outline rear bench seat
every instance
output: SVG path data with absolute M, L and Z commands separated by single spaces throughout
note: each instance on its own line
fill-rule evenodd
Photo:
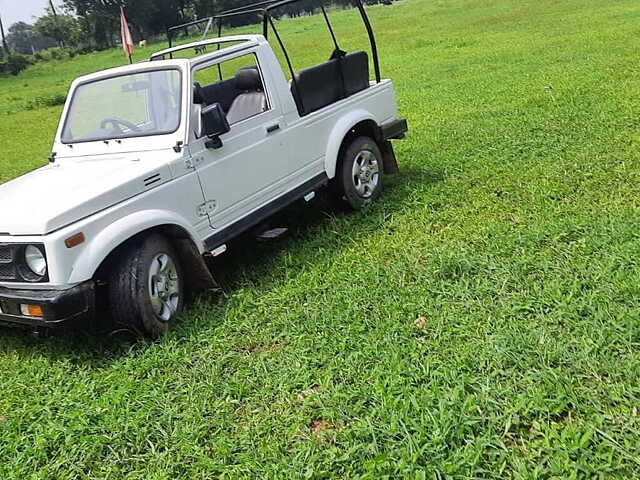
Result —
M 367 52 L 358 51 L 300 71 L 294 74 L 295 80 L 292 84 L 292 92 L 300 115 L 304 116 L 363 90 L 369 87 L 369 64 Z

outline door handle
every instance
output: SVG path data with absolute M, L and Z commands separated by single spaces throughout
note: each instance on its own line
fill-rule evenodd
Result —
M 275 124 L 270 126 L 266 128 L 267 133 L 272 133 L 280 129 L 280 124 Z

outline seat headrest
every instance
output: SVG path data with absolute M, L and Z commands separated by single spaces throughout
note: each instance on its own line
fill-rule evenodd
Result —
M 258 69 L 254 67 L 250 67 L 248 68 L 244 68 L 238 71 L 235 76 L 235 85 L 238 90 L 245 91 L 258 91 L 262 90 L 262 83 L 260 75 Z

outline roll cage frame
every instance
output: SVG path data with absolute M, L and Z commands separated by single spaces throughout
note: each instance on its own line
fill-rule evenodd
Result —
M 282 50 L 294 84 L 296 84 L 295 72 L 288 52 L 280 36 L 273 20 L 272 11 L 278 8 L 307 0 L 266 0 L 222 12 L 218 14 L 171 27 L 167 30 L 169 49 L 173 48 L 174 33 L 182 29 L 186 31 L 189 27 L 207 23 L 204 35 L 208 34 L 209 29 L 213 24 L 217 24 L 217 37 L 221 39 L 223 21 L 230 18 L 249 14 L 262 15 L 262 28 L 265 39 L 269 40 L 269 27 L 271 27 L 278 43 Z M 350 0 L 354 7 L 358 9 L 368 35 L 371 50 L 376 82 L 381 83 L 381 73 L 376 38 L 369 17 L 361 0 Z M 335 47 L 335 52 L 344 53 L 340 48 L 324 4 L 322 2 L 319 6 Z M 181 50 L 177 49 L 168 54 L 173 58 L 173 53 Z M 185 45 L 184 49 L 194 48 L 190 45 Z M 217 49 L 222 48 L 219 43 Z

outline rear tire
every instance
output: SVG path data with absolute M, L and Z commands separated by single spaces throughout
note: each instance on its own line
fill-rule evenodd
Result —
M 170 242 L 163 236 L 154 234 L 126 246 L 117 263 L 112 270 L 109 280 L 109 302 L 114 321 L 118 324 L 153 338 L 159 338 L 175 325 L 176 318 L 183 309 L 185 292 L 183 270 L 179 258 Z
M 354 139 L 341 150 L 338 170 L 332 182 L 333 191 L 353 210 L 357 210 L 370 203 L 379 197 L 382 191 L 383 159 L 381 152 L 376 142 L 368 137 L 362 136 Z

